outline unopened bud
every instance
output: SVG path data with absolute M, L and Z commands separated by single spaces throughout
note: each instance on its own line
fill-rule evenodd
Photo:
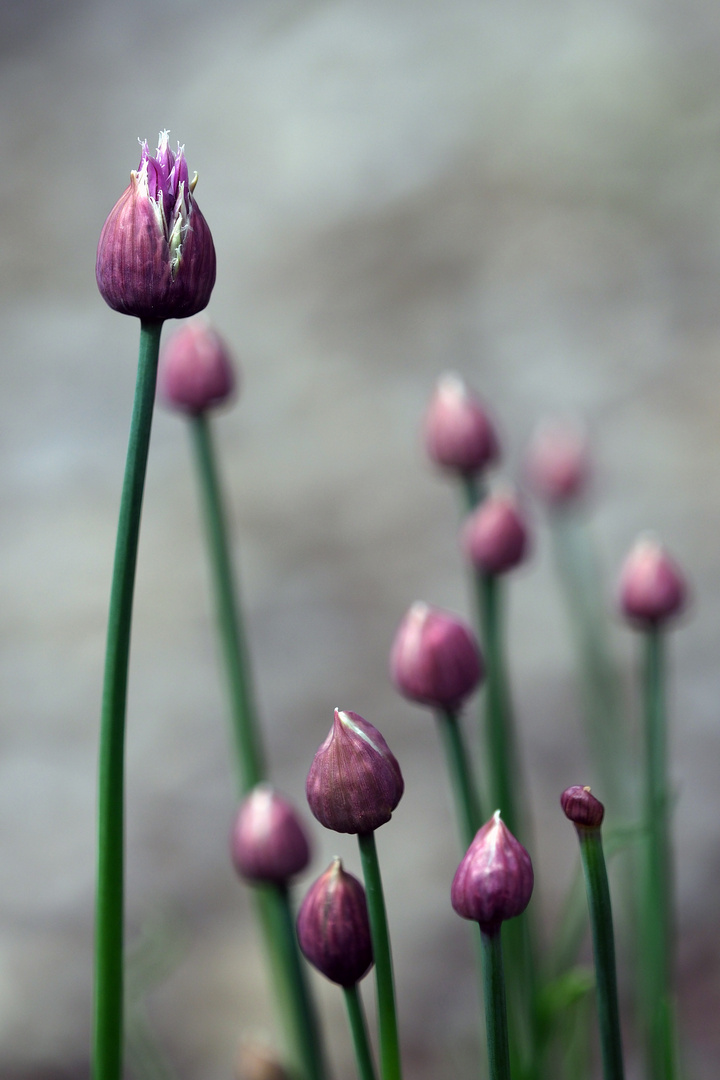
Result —
M 199 415 L 211 407 L 219 405 L 232 396 L 235 386 L 235 376 L 229 351 L 219 335 L 202 321 L 194 321 L 183 326 L 169 339 L 161 353 L 158 374 L 158 394 L 161 400 L 170 407 L 192 415 Z
M 657 541 L 651 538 L 641 538 L 636 543 L 627 558 L 621 570 L 619 596 L 621 610 L 629 620 L 645 625 L 657 625 L 663 623 L 682 612 L 686 605 L 687 597 L 687 585 L 679 568 Z
M 358 714 L 335 709 L 333 725 L 327 738 L 316 753 L 307 778 L 306 793 L 311 811 L 324 826 L 335 831 L 354 834 L 370 833 L 389 820 L 404 791 L 404 784 L 399 765 L 380 732 Z
M 426 414 L 424 424 L 425 446 L 430 459 L 442 468 L 465 475 L 474 475 L 485 469 L 499 457 L 498 442 L 493 425 L 482 403 L 468 389 L 463 381 L 455 374 L 446 374 L 439 380 Z
M 534 881 L 533 869 L 529 854 L 510 832 L 500 818 L 500 811 L 496 811 L 492 818 L 479 830 L 456 872 L 451 889 L 451 900 L 453 908 L 461 917 L 478 922 L 482 931 L 489 935 L 496 933 L 504 921 L 519 915 L 526 909 L 532 894 Z
M 533 490 L 539 497 L 552 506 L 561 506 L 581 498 L 587 489 L 591 476 L 591 463 L 587 435 L 579 424 L 547 422 L 538 429 L 529 447 L 526 464 L 528 479 Z
M 294 808 L 268 784 L 258 784 L 241 804 L 231 836 L 231 855 L 238 874 L 250 881 L 284 884 L 307 867 L 310 859 L 310 848 L 306 833 Z
M 469 627 L 453 615 L 418 602 L 411 607 L 398 628 L 391 650 L 390 669 L 392 679 L 399 692 L 411 700 L 436 708 L 456 710 L 477 686 L 483 675 L 483 663 L 479 648 Z
M 297 920 L 298 941 L 303 954 L 326 977 L 344 987 L 354 986 L 368 971 L 373 962 L 371 936 L 366 898 L 362 884 L 352 875 L 343 870 L 341 860 L 336 857 L 328 869 L 310 888 L 301 905 Z
M 462 531 L 462 545 L 467 557 L 475 568 L 488 575 L 497 575 L 505 573 L 517 566 L 524 559 L 528 546 L 528 532 L 526 524 L 515 499 L 507 494 L 498 494 L 487 497 L 470 516 Z
M 583 828 L 600 828 L 604 817 L 604 806 L 596 797 L 592 795 L 590 787 L 586 786 L 575 785 L 566 789 L 561 796 L 561 805 L 566 817 L 577 826 Z

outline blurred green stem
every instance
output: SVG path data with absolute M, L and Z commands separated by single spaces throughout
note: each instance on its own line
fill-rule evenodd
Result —
M 482 822 L 482 816 L 477 789 L 471 770 L 471 766 L 458 715 L 448 710 L 442 710 L 436 714 L 438 727 L 445 753 L 448 772 L 450 777 L 463 850 L 470 846 Z
M 123 1043 L 124 843 L 124 753 L 127 688 L 134 585 L 143 494 L 150 439 L 162 321 L 141 321 L 138 369 L 118 524 L 108 621 L 100 736 L 98 799 L 98 846 L 95 951 L 95 995 L 93 1073 L 95 1080 L 120 1080 L 122 1073 Z
M 511 1080 L 509 1052 L 507 1015 L 501 933 L 499 929 L 490 935 L 481 930 L 483 959 L 484 994 L 489 1070 L 489 1080 Z
M 358 984 L 356 983 L 351 986 L 343 988 L 350 1027 L 352 1035 L 359 1080 L 376 1080 L 376 1074 L 368 1037 L 366 1021 Z

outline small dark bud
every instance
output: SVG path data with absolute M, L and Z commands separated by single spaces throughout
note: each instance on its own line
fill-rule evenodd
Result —
M 562 808 L 567 818 L 577 826 L 587 828 L 599 828 L 603 822 L 604 814 L 604 806 L 596 797 L 592 795 L 590 787 L 574 785 L 564 791 L 560 799 Z
M 324 826 L 335 831 L 355 834 L 371 832 L 389 820 L 404 791 L 404 784 L 399 765 L 380 732 L 358 714 L 336 710 L 330 733 L 315 755 L 307 778 L 306 791 L 311 811 Z
M 515 499 L 507 494 L 497 494 L 486 498 L 467 520 L 462 533 L 462 545 L 467 557 L 475 568 L 488 575 L 499 575 L 507 572 L 521 563 L 525 556 L 528 546 L 528 533 L 526 524 Z
M 475 475 L 493 463 L 499 456 L 498 442 L 493 425 L 482 403 L 468 389 L 463 380 L 453 374 L 446 374 L 439 380 L 426 414 L 424 424 L 424 434 L 426 450 L 431 460 L 444 469 L 464 475 Z
M 297 920 L 298 941 L 304 956 L 327 978 L 344 987 L 353 986 L 366 974 L 373 962 L 371 936 L 365 892 L 361 883 L 352 875 L 343 870 L 341 860 L 336 857 L 326 872 L 311 886 L 301 905 Z
M 662 624 L 683 611 L 687 601 L 687 586 L 682 572 L 657 541 L 648 537 L 638 540 L 625 561 L 620 575 L 619 600 L 621 611 L 629 620 L 642 626 Z
M 390 670 L 392 681 L 402 695 L 409 699 L 432 707 L 456 710 L 478 685 L 484 673 L 482 658 L 472 631 L 461 620 L 450 614 L 418 601 L 411 607 L 398 628 L 391 651 Z
M 310 858 L 310 847 L 305 831 L 294 808 L 267 784 L 259 784 L 244 800 L 239 810 L 231 836 L 231 854 L 237 872 L 245 879 L 254 882 L 285 884 L 308 865 Z
M 500 818 L 500 811 L 496 811 L 492 818 L 479 830 L 457 870 L 451 887 L 451 900 L 453 908 L 461 917 L 478 922 L 483 932 L 489 935 L 496 933 L 504 921 L 519 915 L 526 909 L 532 894 L 534 881 L 533 869 L 529 854 L 510 832 Z

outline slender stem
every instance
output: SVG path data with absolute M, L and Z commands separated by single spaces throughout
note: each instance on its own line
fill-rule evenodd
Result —
M 590 915 L 596 978 L 596 990 L 601 1050 L 604 1080 L 624 1080 L 624 1073 L 616 975 L 614 936 L 610 894 L 600 829 L 577 826 Z
M 476 785 L 472 776 L 470 761 L 458 716 L 447 709 L 437 713 L 438 727 L 445 752 L 448 771 L 450 775 L 452 789 L 463 848 L 467 850 L 482 822 L 482 817 Z
M 358 834 L 359 847 L 362 862 L 375 965 L 381 1070 L 382 1080 L 400 1080 L 402 1074 L 397 1023 L 392 959 L 382 884 L 374 833 Z
M 462 474 L 459 478 L 459 482 L 461 498 L 461 505 L 463 517 L 475 510 L 483 500 L 485 496 L 485 487 L 481 480 L 474 474 Z
M 663 637 L 661 629 L 649 628 L 645 634 L 644 695 L 645 721 L 645 819 L 646 833 L 642 904 L 640 913 L 645 1007 L 646 1045 L 648 1077 L 652 1080 L 669 1080 L 676 1075 L 674 1010 L 672 1000 L 672 963 L 673 949 L 672 886 L 670 863 L 668 779 L 667 770 L 667 726 L 665 708 Z
M 357 983 L 343 988 L 350 1026 L 352 1034 L 359 1080 L 376 1080 L 376 1074 L 369 1042 L 363 1006 Z
M 109 610 L 100 734 L 98 806 L 98 847 L 95 948 L 95 995 L 93 1073 L 95 1080 L 120 1080 L 122 1072 L 123 1038 L 124 850 L 124 739 L 133 596 L 143 492 L 152 423 L 159 346 L 162 322 L 142 321 L 141 327 L 138 371 L 119 517 Z
M 203 413 L 190 419 L 201 493 L 214 585 L 217 616 L 231 707 L 241 787 L 245 794 L 264 777 L 265 771 L 259 726 L 254 700 L 247 644 L 242 622 L 240 605 L 236 601 L 237 592 L 227 538 L 226 516 L 208 419 Z
M 489 1068 L 489 1080 L 511 1080 L 510 1068 L 507 1015 L 501 934 L 500 929 L 491 934 L 481 931 L 483 962 L 484 995 Z

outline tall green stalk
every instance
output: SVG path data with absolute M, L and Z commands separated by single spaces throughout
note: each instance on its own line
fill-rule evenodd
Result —
M 374 833 L 358 834 L 358 839 L 364 878 L 375 966 L 377 995 L 378 1029 L 382 1080 L 401 1080 L 402 1075 L 395 998 L 393 968 L 383 891 Z
M 232 716 L 238 778 L 241 793 L 246 794 L 266 776 L 260 729 L 252 686 L 250 662 L 230 553 L 225 509 L 208 419 L 203 413 L 190 418 L 213 580 L 218 624 Z M 289 1051 L 299 1075 L 304 1080 L 324 1080 L 325 1068 L 317 1016 L 297 942 L 289 893 L 283 886 L 269 884 L 254 888 L 254 900 L 269 959 L 278 1010 Z
M 377 1080 L 370 1046 L 362 1001 L 359 990 L 359 985 L 356 983 L 351 986 L 343 988 L 350 1027 L 352 1035 L 359 1080 Z
M 644 631 L 644 677 L 645 747 L 644 808 L 645 837 L 640 922 L 647 1078 L 651 1080 L 674 1080 L 677 1074 L 675 1022 L 673 1002 L 673 919 L 667 754 L 667 727 L 665 699 L 663 632 L 656 626 Z
M 95 988 L 93 1074 L 96 1080 L 120 1080 L 122 1073 L 123 1045 L 124 850 L 124 759 L 126 703 L 134 585 L 143 494 L 152 422 L 162 321 L 143 321 L 141 322 L 139 360 L 117 534 L 108 621 L 100 735 L 98 805 L 98 851 L 95 942 Z
M 483 820 L 477 787 L 471 772 L 470 759 L 466 748 L 458 715 L 448 710 L 437 712 L 437 723 L 446 758 L 447 769 L 449 773 L 463 850 L 467 850 Z
M 489 1080 L 511 1080 L 506 1000 L 502 948 L 501 929 L 487 935 L 481 928 L 483 963 L 484 994 L 488 1052 Z

